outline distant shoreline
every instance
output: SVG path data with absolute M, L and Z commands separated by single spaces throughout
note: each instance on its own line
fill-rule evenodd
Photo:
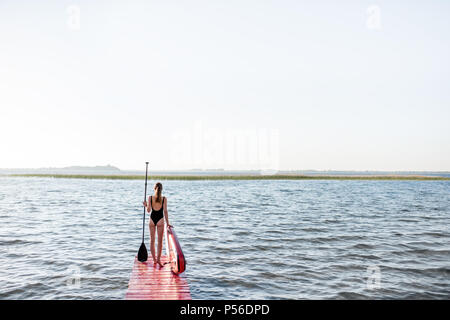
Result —
M 295 174 L 287 175 L 273 174 L 275 175 L 152 175 L 149 177 L 153 180 L 412 180 L 449 181 L 450 177 L 432 176 L 406 175 L 293 175 Z M 3 176 L 10 177 L 28 177 L 51 178 L 82 179 L 97 179 L 120 180 L 141 180 L 146 177 L 143 175 L 110 175 L 62 174 L 11 174 Z

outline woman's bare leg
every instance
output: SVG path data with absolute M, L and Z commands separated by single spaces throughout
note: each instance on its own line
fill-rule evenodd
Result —
M 156 264 L 155 251 L 155 231 L 156 227 L 152 220 L 151 222 L 150 220 L 149 229 L 150 227 L 150 249 L 154 264 Z
M 163 266 L 160 260 L 161 255 L 162 251 L 163 237 L 164 226 L 164 222 L 162 218 L 157 224 L 158 243 L 157 256 L 157 263 L 161 266 Z

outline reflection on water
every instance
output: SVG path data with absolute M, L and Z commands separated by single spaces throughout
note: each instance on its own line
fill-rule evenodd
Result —
M 175 228 L 188 262 L 186 273 L 193 299 L 293 299 L 412 298 L 450 298 L 450 234 L 449 229 L 450 207 L 450 182 L 446 181 L 163 181 L 171 221 Z M 54 179 L 48 178 L 15 178 L 1 177 L 0 185 L 0 299 L 122 299 L 125 294 L 134 258 L 141 241 L 143 181 Z

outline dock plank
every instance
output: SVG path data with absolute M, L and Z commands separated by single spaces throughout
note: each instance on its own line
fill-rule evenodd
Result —
M 136 256 L 131 274 L 125 299 L 130 300 L 191 300 L 190 289 L 186 278 L 184 274 L 177 275 L 172 272 L 169 264 L 166 264 L 163 268 L 158 265 L 154 265 L 151 259 L 145 262 L 139 262 Z M 162 256 L 160 260 L 164 263 L 168 261 L 167 256 Z

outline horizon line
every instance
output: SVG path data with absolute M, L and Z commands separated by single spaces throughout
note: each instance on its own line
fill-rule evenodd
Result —
M 442 170 L 420 169 L 408 170 L 400 169 L 402 170 L 382 169 L 263 169 L 259 168 L 253 169 L 236 169 L 214 168 L 191 168 L 189 169 L 157 169 L 149 170 L 149 172 L 215 172 L 250 172 L 254 171 L 287 172 L 427 172 L 446 173 L 450 173 L 450 170 Z M 122 169 L 116 166 L 108 164 L 109 165 L 95 165 L 91 166 L 75 165 L 60 167 L 30 167 L 0 168 L 0 171 L 4 171 L 9 170 L 13 171 L 18 170 L 68 170 L 76 168 L 80 168 L 81 170 L 98 169 L 111 167 L 118 171 L 125 172 L 136 171 L 134 172 L 145 171 L 142 169 Z

